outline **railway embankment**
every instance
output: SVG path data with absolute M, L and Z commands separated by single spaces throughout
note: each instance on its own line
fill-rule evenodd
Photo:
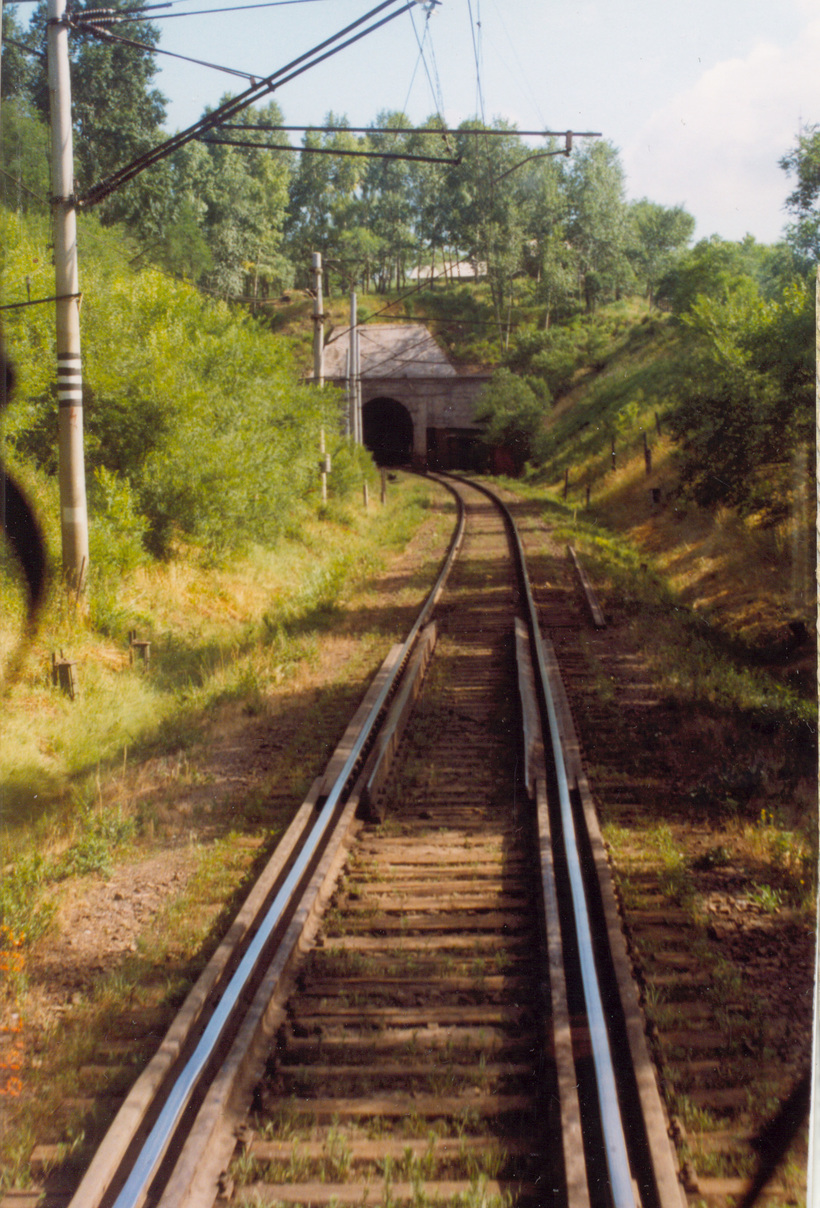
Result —
M 560 625 L 551 635 L 562 665 L 618 886 L 644 1008 L 690 1197 L 721 1205 L 737 1193 L 757 1161 L 752 1139 L 798 1079 L 808 1045 L 814 886 L 815 718 L 809 693 L 788 671 L 807 655 L 794 634 L 784 638 L 780 661 L 686 601 L 646 551 L 595 523 L 594 516 L 515 483 L 511 493 L 534 569 L 537 603 L 546 605 L 568 539 L 581 550 L 609 621 L 600 635 L 583 629 L 575 640 Z M 60 876 L 43 877 L 54 911 L 36 945 L 7 945 L 7 964 L 19 961 L 14 1000 L 7 1000 L 8 1123 L 4 1139 L 16 1187 L 81 1168 L 113 1108 L 229 921 L 232 896 L 280 833 L 307 762 L 321 760 L 365 673 L 367 650 L 380 651 L 443 545 L 436 502 L 405 548 L 363 585 L 310 612 L 287 631 L 307 642 L 300 661 L 260 669 L 203 700 L 197 724 L 174 731 L 163 749 L 131 750 L 89 772 L 88 828 L 116 815 L 124 831 L 99 831 L 109 861 L 89 868 L 78 830 L 52 831 L 45 852 L 62 861 Z M 781 1202 L 800 1201 L 804 1162 L 799 1140 L 775 1184 Z M 305 562 L 298 571 L 300 583 L 310 584 L 312 570 Z
M 722 517 L 708 534 L 702 518 L 642 520 L 627 537 L 602 529 L 586 511 L 518 487 L 510 491 L 517 520 L 524 527 L 547 628 L 556 543 L 571 542 L 581 553 L 608 622 L 605 630 L 551 632 L 580 737 L 589 778 L 615 878 L 631 956 L 690 1202 L 724 1206 L 743 1196 L 762 1149 L 757 1139 L 805 1074 L 811 1037 L 816 849 L 816 721 L 813 641 L 782 623 L 788 601 L 782 582 L 767 601 L 757 597 L 762 579 L 776 578 L 774 542 L 768 559 L 742 561 L 731 540 L 739 522 Z M 805 1126 L 767 1188 L 767 1203 L 803 1203 L 805 1195 Z M 757 598 L 754 630 L 737 623 L 741 603 Z M 701 548 L 693 536 L 699 524 L 712 553 L 707 569 L 700 568 Z M 665 526 L 678 533 L 685 524 L 690 539 L 661 544 Z M 747 532 L 747 550 L 755 549 L 755 537 Z

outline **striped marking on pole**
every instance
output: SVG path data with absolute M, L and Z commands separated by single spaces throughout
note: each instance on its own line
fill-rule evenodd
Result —
M 82 407 L 82 366 L 80 353 L 64 353 L 57 356 L 57 388 L 59 407 Z

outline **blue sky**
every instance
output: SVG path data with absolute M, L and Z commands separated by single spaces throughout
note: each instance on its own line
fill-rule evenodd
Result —
M 430 75 L 436 67 L 445 120 L 454 124 L 480 111 L 473 33 L 477 40 L 484 114 L 512 119 L 522 129 L 598 129 L 620 150 L 630 197 L 686 206 L 697 220 L 697 238 L 714 233 L 736 240 L 748 232 L 766 243 L 778 239 L 788 218 L 782 207 L 790 185 L 777 160 L 794 144 L 800 124 L 820 122 L 820 7 L 814 0 L 698 0 L 661 4 L 654 0 L 553 0 L 445 0 L 429 15 Z M 418 123 L 439 107 L 419 58 L 418 39 L 428 18 L 420 7 L 275 93 L 288 123 L 318 123 L 330 109 L 358 125 L 369 124 L 380 110 L 404 109 Z M 373 7 L 364 0 L 315 0 L 311 3 L 162 21 L 162 47 L 264 76 Z M 240 80 L 160 56 L 159 86 L 169 99 L 169 125 L 173 130 L 191 123 L 226 90 L 241 90 Z M 173 12 L 217 6 L 226 0 L 182 0 Z

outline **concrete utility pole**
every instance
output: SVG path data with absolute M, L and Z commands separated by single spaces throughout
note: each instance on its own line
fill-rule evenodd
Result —
M 56 339 L 59 414 L 58 425 L 59 469 L 63 571 L 67 582 L 78 592 L 83 588 L 88 570 L 88 528 L 83 443 L 82 379 L 79 315 L 80 310 L 73 172 L 73 143 L 67 21 L 65 17 L 66 0 L 48 0 L 48 70 L 52 140 L 53 230 L 56 295 Z
M 322 288 L 322 254 L 316 251 L 312 256 L 312 265 L 314 277 L 314 310 L 313 314 L 314 328 L 314 338 L 313 343 L 314 365 L 313 377 L 316 384 L 321 388 L 324 382 L 323 363 L 324 331 L 324 322 Z
M 354 443 L 361 444 L 361 425 L 359 399 L 360 395 L 360 373 L 357 316 L 357 297 L 355 291 L 351 291 L 350 300 L 350 343 L 351 375 L 352 426 Z

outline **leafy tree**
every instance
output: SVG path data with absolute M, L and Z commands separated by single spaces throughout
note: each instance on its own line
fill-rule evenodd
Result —
M 0 155 L 0 200 L 9 207 L 24 211 L 34 208 L 44 209 L 50 193 L 50 176 L 49 167 L 50 145 L 48 128 L 37 118 L 30 113 L 23 101 L 16 98 L 3 101 L 2 140 Z
M 405 282 L 408 259 L 414 249 L 415 241 L 411 225 L 412 213 L 409 166 L 405 160 L 369 159 L 361 181 L 362 211 L 362 224 L 379 239 L 379 258 L 377 284 L 380 292 L 385 292 L 395 279 L 396 288 L 401 288 Z M 402 112 L 380 112 L 375 119 L 375 130 L 368 134 L 368 150 L 384 154 L 410 154 L 410 135 L 390 132 L 389 127 L 406 128 L 411 124 L 409 118 Z
M 321 252 L 325 263 L 325 292 L 331 294 L 330 260 L 344 258 L 341 234 L 359 225 L 358 190 L 366 162 L 360 158 L 307 153 L 301 155 L 293 175 L 285 223 L 285 247 L 295 269 L 297 283 L 311 285 L 311 252 Z M 323 125 L 341 128 L 333 132 L 307 131 L 303 140 L 303 148 L 351 150 L 365 149 L 365 142 L 345 129 L 349 124 L 346 118 L 337 116 L 331 111 L 326 115 Z
M 527 226 L 524 199 L 514 170 L 522 160 L 520 138 L 501 121 L 494 122 L 492 129 L 505 135 L 482 138 L 480 122 L 463 122 L 454 136 L 461 162 L 448 169 L 445 186 L 449 204 L 448 240 L 451 246 L 467 253 L 472 260 L 485 266 L 497 324 L 502 333 L 514 276 L 521 271 Z
M 14 99 L 22 103 L 24 109 L 30 100 L 34 76 L 34 66 L 36 57 L 43 52 L 39 48 L 35 48 L 17 18 L 17 5 L 4 5 L 2 15 L 2 100 Z M 34 50 L 33 56 L 25 50 L 25 46 L 32 46 Z
M 628 210 L 624 198 L 624 174 L 615 148 L 605 140 L 592 142 L 572 157 L 568 174 L 569 216 L 567 226 L 568 238 L 577 252 L 586 310 L 593 311 L 598 301 L 618 297 L 630 282 L 632 274 L 627 255 L 629 232 Z
M 410 162 L 407 166 L 407 183 L 416 247 L 416 263 L 419 268 L 429 259 L 431 265 L 441 265 L 455 258 L 447 247 L 449 204 L 446 184 L 448 168 L 446 164 Z M 408 142 L 410 153 L 446 159 L 454 154 L 454 146 L 451 138 L 435 132 L 442 129 L 441 118 L 435 116 L 427 119 L 421 128 L 424 132 L 412 136 Z
M 635 238 L 627 254 L 637 276 L 645 282 L 646 297 L 652 307 L 658 283 L 671 268 L 675 259 L 692 237 L 695 227 L 695 218 L 681 207 L 668 208 L 645 199 L 631 204 L 630 210 Z
M 761 281 L 765 274 L 768 251 L 750 236 L 740 242 L 725 241 L 716 235 L 698 242 L 694 248 L 683 253 L 660 281 L 657 288 L 657 300 L 666 303 L 677 315 L 689 310 L 700 295 L 717 299 L 727 299 L 739 282 L 749 277 Z
M 154 554 L 171 554 L 176 540 L 193 540 L 215 555 L 248 542 L 273 542 L 301 501 L 318 494 L 316 466 L 320 427 L 338 429 L 341 399 L 331 387 L 321 392 L 302 384 L 286 346 L 254 323 L 154 268 L 136 272 L 124 262 L 121 241 L 102 229 L 94 216 L 82 216 L 80 234 L 84 248 L 84 400 L 86 412 L 86 464 L 92 505 L 108 527 L 115 523 L 130 558 L 139 532 Z M 34 465 L 44 478 L 56 475 L 53 331 L 44 308 L 22 318 L 12 311 L 6 334 L 17 367 L 18 385 L 4 430 L 9 461 Z M 16 281 L 26 272 L 48 275 L 46 222 L 20 222 L 0 212 L 0 242 L 3 272 Z
M 548 330 L 554 317 L 567 317 L 578 294 L 579 267 L 578 253 L 569 241 L 567 233 L 569 214 L 566 173 L 563 161 L 554 157 L 537 161 L 530 166 L 528 185 L 531 197 L 531 214 L 528 231 L 531 237 L 525 250 L 525 265 L 536 281 L 536 299 L 545 306 L 544 328 Z
M 17 209 L 26 210 L 39 199 L 47 199 L 49 195 L 49 142 L 48 129 L 33 109 L 32 96 L 38 61 L 44 66 L 44 50 L 34 46 L 33 40 L 17 19 L 17 7 L 5 5 L 2 12 L 2 98 L 3 104 L 2 143 L 0 150 L 0 200 Z M 26 46 L 31 46 L 33 53 L 26 52 Z
M 728 504 L 749 511 L 761 511 L 771 520 L 777 520 L 787 511 L 792 449 L 808 446 L 811 439 L 814 397 L 813 355 L 814 309 L 812 293 L 799 278 L 786 287 L 779 299 L 765 299 L 757 283 L 749 276 L 738 278 L 726 296 L 699 295 L 682 319 L 693 338 L 693 351 L 687 370 L 688 389 L 685 397 L 671 417 L 671 429 L 678 441 L 682 483 L 700 505 Z
M 206 159 L 198 165 L 188 189 L 189 204 L 204 206 L 201 228 L 214 264 L 204 279 L 216 293 L 229 297 L 245 292 L 257 297 L 261 279 L 264 292 L 289 283 L 287 270 L 278 257 L 287 206 L 290 171 L 290 153 L 205 144 Z M 262 108 L 248 108 L 236 117 L 235 124 L 242 126 L 259 125 L 261 130 L 240 130 L 232 133 L 238 140 L 263 143 L 272 141 L 265 129 L 282 124 L 283 118 L 278 103 L 272 101 Z
M 495 372 L 492 379 L 479 396 L 475 417 L 478 422 L 487 424 L 481 439 L 490 447 L 503 447 L 511 456 L 517 473 L 521 472 L 536 450 L 539 437 L 543 430 L 546 398 L 539 398 L 532 386 L 507 368 L 501 368 Z
M 165 97 L 151 85 L 157 70 L 152 52 L 118 42 L 104 42 L 87 32 L 71 31 L 70 38 L 73 113 L 75 134 L 75 174 L 77 189 L 81 193 L 114 170 L 145 152 L 162 139 L 161 127 L 165 117 Z M 110 198 L 103 208 L 104 221 L 113 222 L 132 217 L 140 202 L 140 186 L 135 182 Z M 114 34 L 154 47 L 159 41 L 159 32 L 154 25 L 124 21 L 111 27 Z M 45 62 L 38 62 L 33 83 L 33 103 L 45 122 L 49 117 L 48 81 Z M 45 49 L 47 12 L 46 4 L 40 0 L 31 22 L 32 35 L 38 48 Z M 83 10 L 96 7 L 93 0 L 86 0 L 84 6 L 73 8 L 72 17 L 82 20 Z M 127 0 L 111 0 L 110 10 L 128 9 Z
M 806 264 L 815 264 L 820 258 L 820 125 L 807 126 L 800 134 L 796 147 L 792 148 L 780 161 L 780 165 L 787 173 L 796 176 L 796 187 L 786 200 L 786 208 L 795 216 L 795 222 L 787 228 L 788 241 Z

